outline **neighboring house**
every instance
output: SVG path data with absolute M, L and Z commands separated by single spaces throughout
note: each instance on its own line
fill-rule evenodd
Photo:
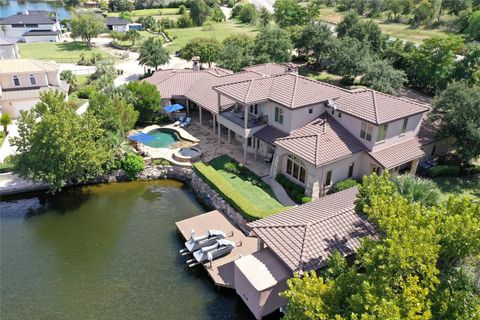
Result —
M 10 39 L 2 37 L 0 37 L 0 59 L 16 59 L 20 58 L 20 56 L 17 44 L 17 40 L 15 39 Z
M 127 20 L 117 17 L 107 17 L 106 20 L 106 25 L 108 29 L 108 30 L 112 31 L 125 32 L 129 30 L 129 23 Z
M 293 66 L 268 63 L 263 65 L 249 67 L 238 73 L 232 73 L 223 69 L 194 70 L 167 70 L 159 71 L 145 81 L 156 84 L 164 99 L 164 104 L 181 103 L 187 105 L 187 112 L 198 110 L 201 124 L 204 117 L 208 117 L 220 144 L 225 131 L 228 144 L 233 139 L 243 144 L 245 163 L 249 153 L 263 157 L 271 155 L 272 163 L 270 170 L 271 178 L 281 173 L 306 189 L 305 194 L 313 198 L 324 196 L 336 183 L 347 178 L 360 179 L 364 175 L 387 170 L 394 174 L 408 170 L 414 173 L 424 153 L 417 138 L 423 115 L 429 108 L 412 100 L 399 98 L 372 90 L 351 91 L 297 75 Z
M 1 113 L 8 113 L 11 117 L 16 118 L 20 115 L 20 110 L 28 110 L 38 102 L 42 91 L 53 89 L 63 91 L 66 95 L 68 92 L 68 85 L 60 81 L 60 74 L 59 67 L 55 64 L 47 62 L 28 59 L 5 59 L 0 61 L 0 103 Z
M 252 312 L 257 320 L 286 305 L 287 301 L 278 294 L 288 289 L 287 280 L 297 273 L 301 275 L 307 271 L 318 270 L 326 266 L 327 259 L 333 252 L 337 251 L 347 258 L 352 258 L 363 237 L 378 238 L 376 227 L 365 218 L 355 212 L 355 202 L 358 189 L 354 187 L 322 198 L 314 201 L 248 224 L 254 236 L 258 238 L 258 252 L 240 258 L 234 261 L 235 290 Z
M 62 40 L 62 37 L 60 25 L 57 19 L 51 17 L 47 11 L 25 11 L 11 16 L 0 19 L 0 25 L 5 36 L 5 37 L 15 39 L 28 43 L 39 42 L 57 42 Z

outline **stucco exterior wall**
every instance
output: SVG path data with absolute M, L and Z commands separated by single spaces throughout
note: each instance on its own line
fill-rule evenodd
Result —
M 431 159 L 436 157 L 447 153 L 453 150 L 454 149 L 454 145 L 455 139 L 452 137 L 448 138 L 447 138 L 439 140 L 423 146 L 422 148 L 425 153 L 425 156 L 420 159 L 420 162 L 424 162 Z
M 59 42 L 60 40 L 60 36 L 58 35 L 50 35 L 48 36 L 24 36 L 24 39 L 26 43 L 49 42 Z
M 0 85 L 4 91 L 6 89 L 20 88 L 39 87 L 48 86 L 49 82 L 46 73 L 33 72 L 31 73 L 5 74 L 0 75 Z M 16 74 L 20 82 L 20 86 L 15 86 L 13 78 Z M 35 80 L 36 84 L 32 85 L 30 79 L 31 74 L 35 75 Z M 58 80 L 55 85 L 59 84 Z M 52 81 L 54 77 L 52 74 Z
M 7 113 L 14 119 L 19 117 L 20 115 L 20 111 L 24 110 L 26 111 L 31 109 L 38 101 L 38 99 L 23 100 L 19 101 L 4 100 L 0 99 L 0 105 L 2 114 L 3 113 Z
M 409 117 L 405 134 L 401 135 L 401 131 L 403 126 L 404 119 L 403 118 L 399 120 L 388 123 L 386 138 L 383 142 L 375 142 L 373 147 L 373 151 L 377 151 L 392 145 L 403 141 L 408 140 L 416 136 L 420 128 L 421 123 L 423 114 L 418 114 Z M 375 129 L 376 133 L 372 140 L 376 140 L 378 132 L 378 128 Z

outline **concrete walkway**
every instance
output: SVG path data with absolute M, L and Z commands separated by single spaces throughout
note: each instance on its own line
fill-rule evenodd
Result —
M 34 183 L 33 181 L 24 179 L 15 174 L 11 173 L 0 174 L 0 195 L 5 195 L 41 190 L 45 190 L 49 188 L 49 185 L 44 183 Z
M 285 206 L 295 206 L 297 205 L 288 195 L 284 189 L 274 178 L 266 176 L 262 180 L 269 185 L 272 189 L 276 196 L 277 200 Z

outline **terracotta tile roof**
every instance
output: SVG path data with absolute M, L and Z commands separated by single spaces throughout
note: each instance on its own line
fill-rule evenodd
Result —
M 120 25 L 127 25 L 129 22 L 126 20 L 119 17 L 106 17 L 106 24 L 107 26 Z
M 390 169 L 406 163 L 415 159 L 422 157 L 425 153 L 421 149 L 421 145 L 417 138 L 413 138 L 406 141 L 398 143 L 377 151 L 373 152 L 368 152 L 368 154 L 386 169 Z
M 364 145 L 333 118 L 328 113 L 323 113 L 322 115 L 303 127 L 293 131 L 290 135 L 284 138 L 277 139 L 275 145 L 282 147 L 293 154 L 318 167 L 341 159 L 351 155 L 362 151 L 366 149 Z
M 29 11 L 29 14 L 17 14 L 6 17 L 0 19 L 0 25 L 23 24 L 35 24 L 50 25 L 55 24 L 55 20 L 50 18 L 46 12 L 35 12 Z
M 248 224 L 259 238 L 294 272 L 318 269 L 325 266 L 327 257 L 336 250 L 340 251 L 344 256 L 350 255 L 359 247 L 361 238 L 367 236 L 378 238 L 374 225 L 368 222 L 366 218 L 357 214 L 354 210 L 354 203 L 358 189 L 354 187 L 319 199 L 307 204 L 295 207 L 283 212 Z
M 268 125 L 267 126 L 263 128 L 254 134 L 254 136 L 265 142 L 270 144 L 273 145 L 276 140 L 280 138 L 283 138 L 289 135 L 286 133 L 272 126 Z
M 421 104 L 409 99 L 401 98 L 389 95 L 369 89 L 350 93 L 347 95 L 343 95 L 335 101 L 339 110 L 343 112 L 365 120 L 375 124 L 383 124 L 415 114 L 426 112 L 430 109 L 425 105 Z
M 243 68 L 243 70 L 257 73 L 261 75 L 271 76 L 276 75 L 280 75 L 286 73 L 286 66 L 284 65 L 273 63 L 266 63 L 264 64 L 250 66 Z
M 60 67 L 55 63 L 50 62 L 31 59 L 0 59 L 0 74 L 24 73 L 37 72 L 41 72 L 58 71 Z
M 212 74 L 219 76 L 229 75 L 233 74 L 233 71 L 226 69 L 218 67 L 213 67 L 206 70 Z
M 321 82 L 312 80 L 305 77 L 293 74 L 284 74 L 277 76 L 250 80 L 236 83 L 232 83 L 215 87 L 214 89 L 234 99 L 247 104 L 262 101 L 270 100 L 290 108 L 296 108 L 319 103 L 346 95 L 350 94 L 350 92 L 341 88 Z

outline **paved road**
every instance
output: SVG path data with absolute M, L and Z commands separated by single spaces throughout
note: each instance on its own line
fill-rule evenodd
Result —
M 249 1 L 257 6 L 257 8 L 265 7 L 269 12 L 273 13 L 273 5 L 275 1 L 276 0 L 251 0 Z

